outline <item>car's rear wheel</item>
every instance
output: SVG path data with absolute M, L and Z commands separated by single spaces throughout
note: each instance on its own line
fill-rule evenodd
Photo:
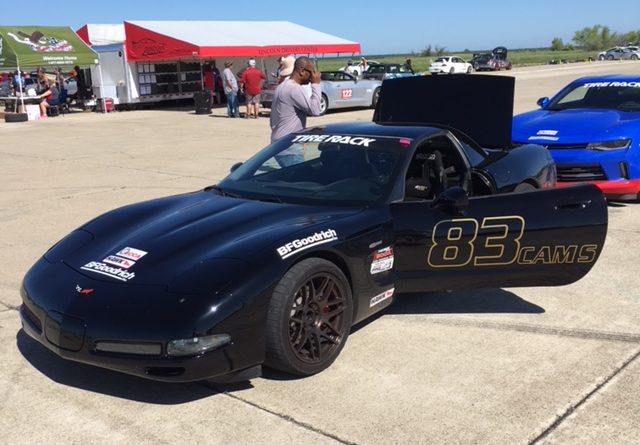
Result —
M 371 108 L 375 108 L 379 99 L 380 92 L 380 88 L 379 87 L 374 90 L 374 92 L 372 98 Z
M 613 55 L 607 55 L 606 58 L 608 60 L 612 60 L 614 59 Z
M 472 71 L 472 67 L 471 66 L 467 67 L 466 73 L 467 72 L 469 75 Z
M 599 55 L 598 58 L 598 60 L 605 60 L 605 56 L 603 55 Z
M 321 116 L 325 114 L 327 112 L 328 106 L 328 99 L 326 95 L 325 94 L 321 94 L 320 109 L 320 114 Z
M 638 60 L 639 57 L 637 56 L 639 55 L 633 54 L 630 56 L 631 61 L 632 60 Z
M 266 365 L 290 373 L 300 375 L 309 375 L 317 373 L 329 367 L 340 353 L 348 337 L 352 321 L 353 308 L 351 291 L 348 280 L 336 265 L 326 260 L 318 258 L 308 258 L 294 265 L 279 282 L 273 293 L 267 316 Z

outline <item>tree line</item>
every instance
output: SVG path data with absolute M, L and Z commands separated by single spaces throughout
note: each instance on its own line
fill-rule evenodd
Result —
M 623 33 L 612 32 L 608 26 L 597 25 L 590 27 L 586 27 L 581 30 L 575 32 L 572 40 L 576 46 L 589 51 L 606 49 L 613 46 L 622 46 L 638 44 L 640 41 L 640 30 Z M 570 50 L 574 49 L 574 45 L 565 45 L 561 38 L 555 37 L 551 43 L 551 51 Z

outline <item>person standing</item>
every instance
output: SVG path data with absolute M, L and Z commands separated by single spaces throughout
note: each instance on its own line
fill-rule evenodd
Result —
M 284 70 L 280 73 L 282 77 L 291 74 L 289 78 L 283 81 L 276 89 L 272 103 L 270 121 L 272 143 L 293 132 L 303 130 L 306 126 L 307 115 L 319 116 L 321 110 L 320 105 L 321 101 L 320 72 L 316 71 L 312 61 L 307 57 L 296 58 L 290 73 Z M 283 165 L 291 165 L 302 160 L 301 147 L 293 147 L 282 152 L 278 157 L 278 161 Z M 311 84 L 311 93 L 310 97 L 304 90 L 303 85 Z
M 227 100 L 227 111 L 229 119 L 239 117 L 239 107 L 237 93 L 238 95 L 238 83 L 236 77 L 231 69 L 234 64 L 230 61 L 226 61 L 224 64 L 225 68 L 223 71 L 222 75 L 224 90 Z
M 253 114 L 253 117 L 257 119 L 259 115 L 260 96 L 262 88 L 262 81 L 267 79 L 266 78 L 265 74 L 260 70 L 256 68 L 256 63 L 255 59 L 250 59 L 248 63 L 248 67 L 242 75 L 241 80 L 246 95 L 247 119 Z
M 405 61 L 404 65 L 403 63 L 403 69 L 404 67 L 405 71 L 410 72 L 413 74 L 415 74 L 415 73 L 412 67 L 412 62 L 410 58 L 407 58 Z

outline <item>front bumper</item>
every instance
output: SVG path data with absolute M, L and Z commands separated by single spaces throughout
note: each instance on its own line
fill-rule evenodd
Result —
M 21 291 L 22 303 L 20 313 L 23 329 L 26 334 L 63 359 L 79 362 L 158 381 L 177 382 L 189 382 L 228 376 L 256 366 L 264 361 L 263 329 L 261 313 L 218 305 L 215 312 L 200 312 L 196 304 L 188 304 L 189 296 L 174 296 L 157 287 L 127 285 L 94 281 L 61 264 L 50 264 L 40 259 L 25 276 Z M 198 355 L 174 356 L 167 354 L 167 343 L 172 340 L 208 335 L 226 332 L 231 338 L 231 343 Z M 84 296 L 74 291 L 75 283 L 84 289 L 92 289 L 93 293 Z M 221 315 L 215 319 L 206 318 L 208 313 Z
M 134 354 L 122 354 L 96 351 L 95 346 L 96 342 L 86 333 L 78 332 L 77 326 L 64 325 L 46 315 L 43 326 L 39 323 L 30 310 L 23 304 L 20 308 L 20 313 L 23 331 L 29 336 L 63 359 L 74 361 L 153 380 L 171 382 L 191 382 L 229 375 L 241 371 L 234 368 L 227 350 L 231 345 L 199 356 L 187 357 L 175 357 L 159 356 L 155 357 L 138 356 Z M 74 344 L 79 346 L 79 349 L 73 346 Z
M 588 181 L 598 187 L 608 199 L 615 200 L 640 200 L 640 179 L 634 180 L 625 180 L 603 181 Z M 566 187 L 575 185 L 584 184 L 584 182 L 558 182 L 556 187 Z

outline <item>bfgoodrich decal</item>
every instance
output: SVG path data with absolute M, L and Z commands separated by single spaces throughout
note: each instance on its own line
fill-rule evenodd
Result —
M 304 238 L 296 239 L 284 245 L 277 248 L 278 254 L 284 259 L 289 257 L 300 251 L 322 244 L 337 240 L 338 239 L 337 232 L 332 229 L 322 231 L 314 233 L 314 234 Z
M 83 270 L 100 274 L 105 275 L 118 280 L 125 282 L 129 281 L 135 277 L 135 273 L 126 270 L 119 267 L 110 266 L 102 262 L 91 261 L 80 268 Z

